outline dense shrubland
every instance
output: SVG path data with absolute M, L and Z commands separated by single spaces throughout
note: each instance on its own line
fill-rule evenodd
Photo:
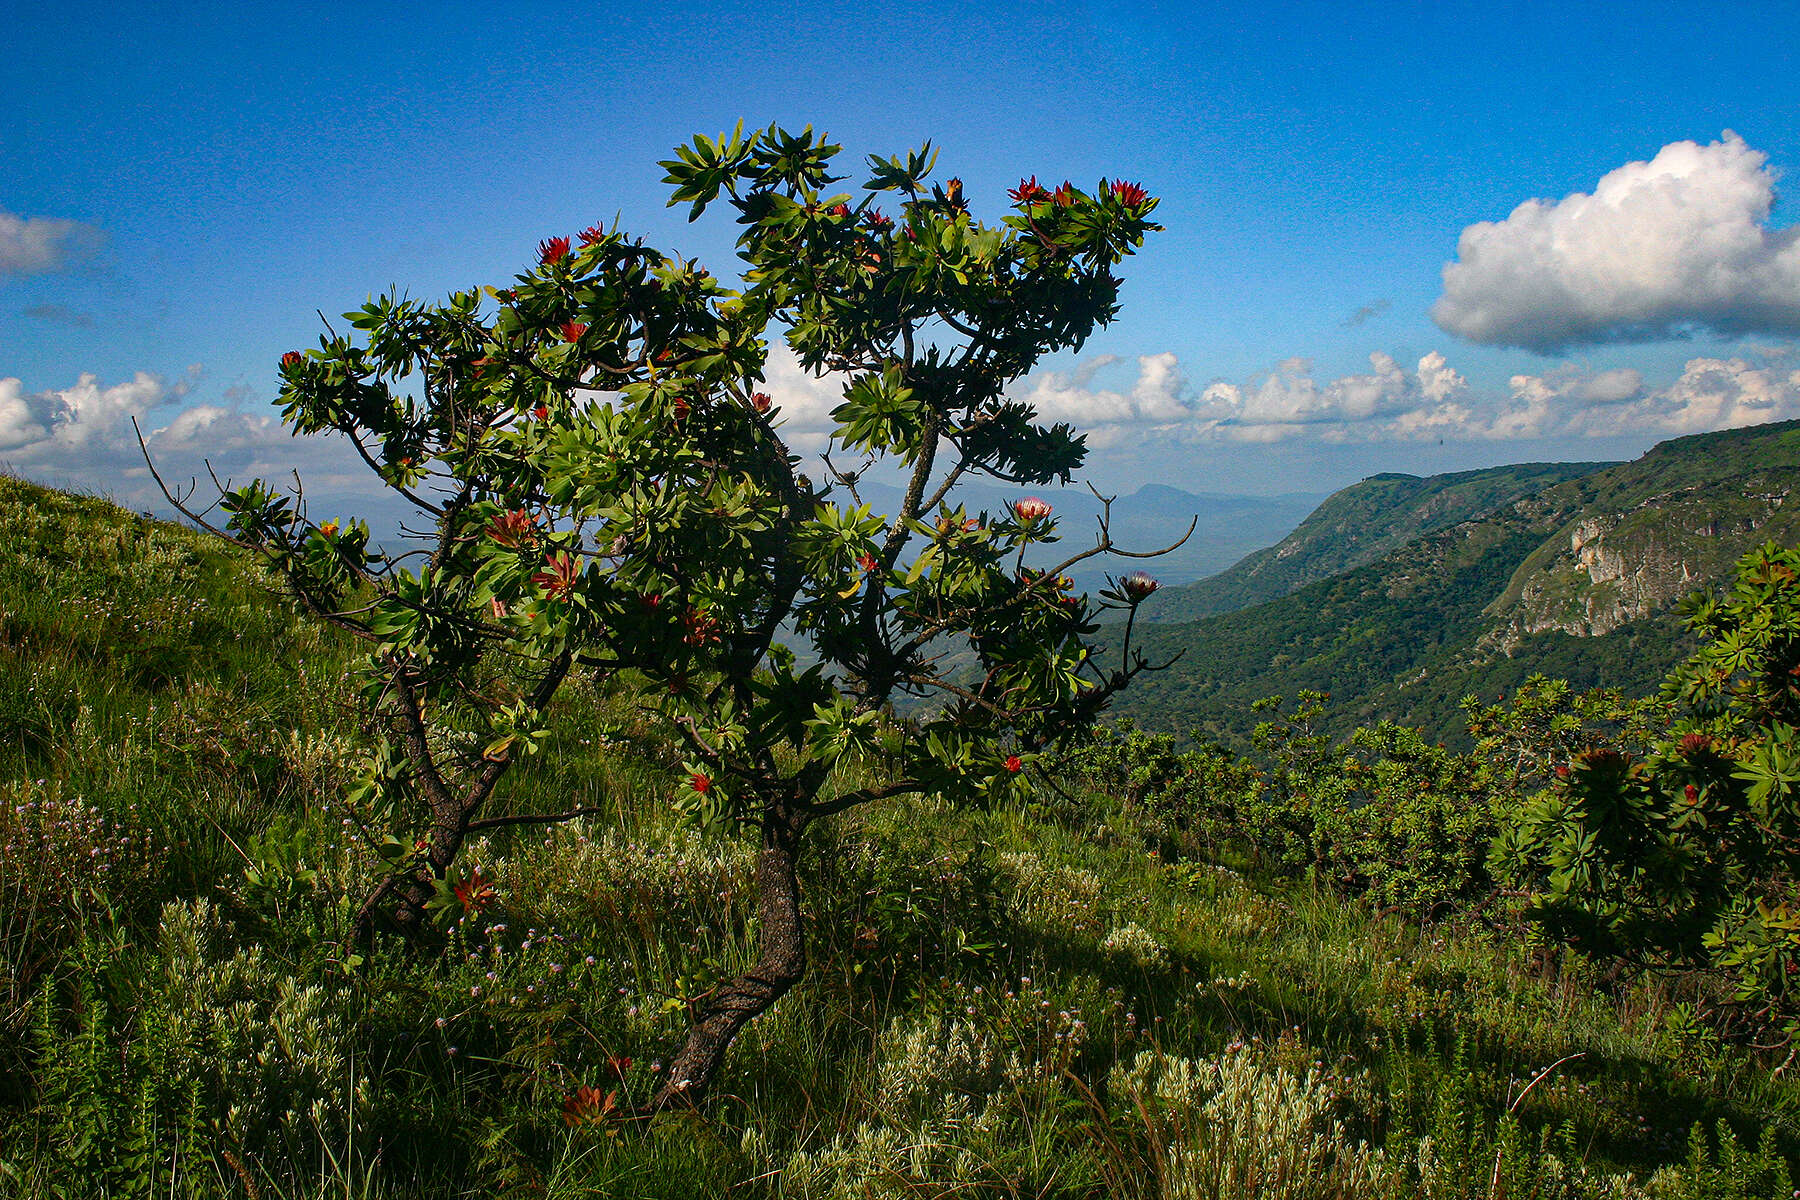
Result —
M 709 989 L 753 956 L 752 848 L 680 816 L 664 799 L 682 751 L 618 695 L 578 678 L 551 717 L 556 759 L 521 762 L 496 812 L 535 812 L 554 798 L 600 811 L 549 829 L 491 829 L 464 852 L 490 899 L 453 925 L 441 959 L 379 948 L 355 971 L 343 957 L 359 899 L 387 866 L 352 800 L 358 746 L 350 648 L 306 620 L 272 611 L 254 578 L 198 538 L 85 499 L 0 483 L 0 543 L 4 708 L 6 1010 L 0 1014 L 0 1175 L 21 1195 L 735 1195 L 1546 1196 L 1785 1196 L 1791 1193 L 1795 1095 L 1768 1032 L 1712 971 L 1638 973 L 1565 949 L 1518 920 L 1518 898 L 1497 890 L 1485 844 L 1602 734 L 1635 756 L 1672 736 L 1665 707 L 1576 695 L 1544 683 L 1474 715 L 1483 750 L 1461 758 L 1392 726 L 1334 746 L 1308 730 L 1313 697 L 1270 708 L 1259 747 L 1239 757 L 1118 728 L 1037 772 L 1030 798 L 981 812 L 907 798 L 824 822 L 804 879 L 816 972 L 739 1039 L 708 1114 L 624 1120 Z M 146 674 L 106 647 L 114 635 L 152 645 L 170 669 Z

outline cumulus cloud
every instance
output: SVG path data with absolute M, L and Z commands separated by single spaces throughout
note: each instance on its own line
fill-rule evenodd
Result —
M 249 398 L 240 392 L 226 404 L 182 404 L 204 372 L 197 364 L 173 382 L 141 370 L 125 381 L 108 384 L 89 372 L 80 375 L 71 386 L 29 393 L 18 378 L 0 378 L 0 466 L 27 477 L 104 492 L 140 507 L 154 502 L 157 493 L 142 457 L 131 422 L 136 419 L 154 458 L 172 481 L 202 473 L 209 462 L 222 477 L 282 476 L 297 468 L 322 487 L 341 489 L 359 483 L 366 475 L 346 445 L 332 438 L 294 439 L 265 405 L 240 405 Z
M 1547 354 L 1584 344 L 1661 340 L 1703 330 L 1726 335 L 1800 332 L 1800 230 L 1770 228 L 1776 175 L 1763 154 L 1729 131 L 1708 146 L 1686 141 L 1666 145 L 1650 162 L 1631 162 L 1602 177 L 1592 194 L 1575 193 L 1558 202 L 1527 200 L 1502 221 L 1477 223 L 1462 231 L 1456 260 L 1443 269 L 1443 293 L 1430 312 L 1440 328 L 1479 343 L 1520 347 Z
M 1195 392 L 1172 353 L 1138 358 L 1136 380 L 1128 387 L 1101 387 L 1097 376 L 1121 363 L 1104 355 L 1066 373 L 1047 372 L 1033 378 L 1021 397 L 1037 405 L 1045 420 L 1068 420 L 1087 435 L 1093 449 L 1157 442 L 1170 445 L 1210 442 L 1271 443 L 1300 438 L 1332 443 L 1434 440 L 1482 441 L 1598 437 L 1662 437 L 1800 418 L 1800 370 L 1791 347 L 1775 346 L 1729 358 L 1696 357 L 1673 382 L 1654 387 L 1637 368 L 1566 365 L 1544 373 L 1514 375 L 1503 390 L 1474 387 L 1439 351 L 1428 352 L 1410 368 L 1382 351 L 1371 354 L 1369 372 L 1319 379 L 1309 360 L 1295 356 L 1246 381 L 1216 380 Z
M 1592 372 L 1570 368 L 1544 375 L 1516 375 L 1510 380 L 1510 401 L 1488 419 L 1483 437 L 1611 436 L 1630 435 L 1673 436 L 1800 418 L 1800 372 L 1761 357 L 1740 356 L 1731 358 L 1697 357 L 1688 361 L 1679 377 L 1665 387 L 1647 388 L 1638 372 L 1624 368 Z
M 1095 376 L 1122 361 L 1114 355 L 1100 355 L 1067 372 L 1046 371 L 1032 376 L 1018 398 L 1033 406 L 1044 422 L 1067 422 L 1089 435 L 1089 444 L 1098 448 L 1111 445 L 1133 428 L 1165 428 L 1188 421 L 1192 412 L 1187 383 L 1175 354 L 1166 352 L 1136 358 L 1137 378 L 1124 389 L 1094 387 Z
M 1468 385 L 1464 377 L 1449 366 L 1443 355 L 1434 351 L 1422 357 L 1410 371 L 1385 352 L 1371 353 L 1369 373 L 1348 375 L 1320 383 L 1314 376 L 1310 360 L 1296 357 L 1282 361 L 1274 370 L 1243 385 L 1221 380 L 1206 386 L 1194 411 L 1195 422 L 1189 432 L 1240 441 L 1269 442 L 1309 432 L 1330 440 L 1345 440 L 1353 430 L 1419 419 L 1418 413 L 1435 408 L 1455 408 Z
M 26 218 L 0 210 L 0 277 L 52 273 L 78 263 L 94 255 L 105 241 L 100 230 L 73 220 L 35 217 Z
M 846 379 L 842 376 L 831 373 L 816 375 L 806 370 L 784 341 L 771 346 L 766 364 L 764 389 L 779 411 L 780 433 L 791 449 L 810 454 L 824 449 L 834 424 L 830 414 L 841 403 Z

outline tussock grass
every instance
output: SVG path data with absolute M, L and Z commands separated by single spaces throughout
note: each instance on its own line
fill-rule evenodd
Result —
M 520 765 L 497 798 L 499 814 L 592 805 L 600 814 L 550 828 L 497 828 L 466 852 L 496 883 L 500 903 L 429 962 L 387 946 L 352 970 L 340 945 L 354 905 L 379 868 L 342 796 L 362 737 L 349 703 L 354 650 L 273 602 L 255 573 L 199 536 L 82 498 L 0 480 L 0 1190 L 29 1196 L 1464 1197 L 1789 1197 L 1800 1090 L 1767 1059 L 1693 1024 L 1674 984 L 1601 978 L 1589 965 L 1531 944 L 1502 919 L 1418 923 L 1170 841 L 1129 804 L 1069 778 L 1030 806 L 964 813 L 927 799 L 894 802 L 818 827 L 804 882 L 813 928 L 810 979 L 741 1037 L 710 1112 L 637 1124 L 603 1118 L 600 1099 L 643 1100 L 700 995 L 749 961 L 754 923 L 744 845 L 685 825 L 668 802 L 677 757 L 621 698 L 579 681 L 557 713 L 551 752 Z

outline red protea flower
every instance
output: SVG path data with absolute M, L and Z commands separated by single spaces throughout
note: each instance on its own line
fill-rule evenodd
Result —
M 540 243 L 539 249 L 540 263 L 545 267 L 561 261 L 569 255 L 570 247 L 570 238 L 558 236 L 546 239 Z
M 1692 805 L 1697 804 L 1699 797 L 1699 791 L 1697 787 L 1690 783 L 1684 787 L 1684 798 L 1687 804 Z
M 716 618 L 698 608 L 691 608 L 681 617 L 684 629 L 683 642 L 689 646 L 700 647 L 720 640 L 717 632 L 719 623 Z
M 1586 769 L 1603 771 L 1623 769 L 1627 764 L 1626 756 L 1617 750 L 1609 747 L 1597 747 L 1586 751 L 1577 756 L 1577 762 Z
M 697 771 L 691 774 L 689 783 L 692 790 L 697 794 L 706 795 L 711 789 L 713 780 L 707 773 Z
M 1120 581 L 1121 590 L 1128 600 L 1138 604 L 1159 589 L 1160 582 L 1145 572 L 1139 571 L 1124 576 Z
M 618 1094 L 616 1090 L 602 1094 L 598 1088 L 583 1085 L 578 1087 L 564 1098 L 562 1109 L 565 1126 L 570 1128 L 584 1124 L 602 1124 L 618 1106 Z
M 676 397 L 673 406 L 673 415 L 677 421 L 685 420 L 691 410 L 690 402 L 684 397 Z
M 1076 193 L 1071 182 L 1065 180 L 1050 197 L 1056 205 L 1063 207 L 1071 205 L 1074 201 Z
M 1692 732 L 1683 736 L 1680 743 L 1680 753 L 1685 757 L 1693 757 L 1711 750 L 1713 745 L 1713 739 L 1706 733 Z
M 300 365 L 302 361 L 302 355 L 297 351 L 290 350 L 282 355 L 280 362 L 281 367 L 284 371 L 289 370 Z
M 893 223 L 891 219 L 878 210 L 872 210 L 865 214 L 865 220 L 870 229 L 876 231 L 883 231 L 891 227 Z
M 865 572 L 873 572 L 879 563 L 873 554 L 866 552 L 857 557 L 857 565 Z
M 1015 517 L 1022 523 L 1030 524 L 1049 516 L 1053 510 L 1049 503 L 1038 497 L 1027 497 L 1013 503 L 1012 507 Z
M 1143 204 L 1148 198 L 1146 190 L 1137 184 L 1123 181 L 1114 181 L 1110 186 L 1111 194 L 1123 204 L 1130 207 L 1136 207 Z
M 1019 773 L 1022 769 L 1022 761 L 1021 757 L 1015 754 L 1007 757 L 1004 764 L 1007 771 L 1014 774 Z
M 533 417 L 539 421 L 545 421 L 549 419 L 550 411 L 547 405 L 543 404 L 539 404 L 533 408 L 532 413 Z
M 1022 180 L 1018 186 L 1008 192 L 1009 197 L 1017 203 L 1037 203 L 1050 198 L 1050 193 L 1040 185 L 1035 175 L 1028 179 Z
M 760 414 L 765 414 L 769 412 L 772 406 L 772 398 L 765 392 L 755 392 L 752 397 L 752 407 Z
M 489 524 L 486 531 L 490 538 L 501 545 L 511 548 L 530 544 L 536 540 L 537 532 L 534 518 L 523 509 L 510 511 L 495 517 Z
M 485 877 L 477 867 L 464 879 L 460 880 L 453 885 L 453 894 L 463 908 L 466 915 L 472 916 L 490 906 L 496 897 L 495 889 L 491 880 Z
M 327 520 L 318 527 L 318 532 L 323 536 L 327 538 L 335 537 L 339 530 L 339 523 L 335 520 Z
M 1571 769 L 1569 765 L 1565 764 L 1559 764 L 1555 769 L 1555 773 L 1558 779 L 1566 780 L 1571 775 Z
M 841 218 L 845 218 L 851 216 L 851 211 L 847 204 L 840 203 L 827 210 L 828 214 L 834 217 Z
M 577 342 L 589 328 L 588 324 L 569 320 L 560 326 L 560 331 L 565 341 L 571 343 Z
M 579 562 L 567 552 L 558 552 L 547 557 L 545 561 L 545 569 L 531 576 L 532 583 L 544 589 L 547 598 L 551 600 L 564 600 L 572 594 L 578 581 L 581 569 Z
M 596 225 L 588 227 L 580 232 L 579 237 L 581 245 L 585 247 L 590 246 L 606 238 L 606 231 L 601 227 Z

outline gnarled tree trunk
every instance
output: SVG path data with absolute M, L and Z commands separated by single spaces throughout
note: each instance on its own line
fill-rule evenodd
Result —
M 665 1081 L 650 1104 L 653 1110 L 698 1105 L 703 1101 L 731 1042 L 749 1021 L 761 1014 L 803 977 L 807 965 L 797 872 L 798 851 L 806 819 L 781 804 L 771 804 L 763 814 L 761 847 L 756 867 L 759 956 L 750 970 L 720 987 L 705 1003 L 686 1040 L 669 1065 Z

